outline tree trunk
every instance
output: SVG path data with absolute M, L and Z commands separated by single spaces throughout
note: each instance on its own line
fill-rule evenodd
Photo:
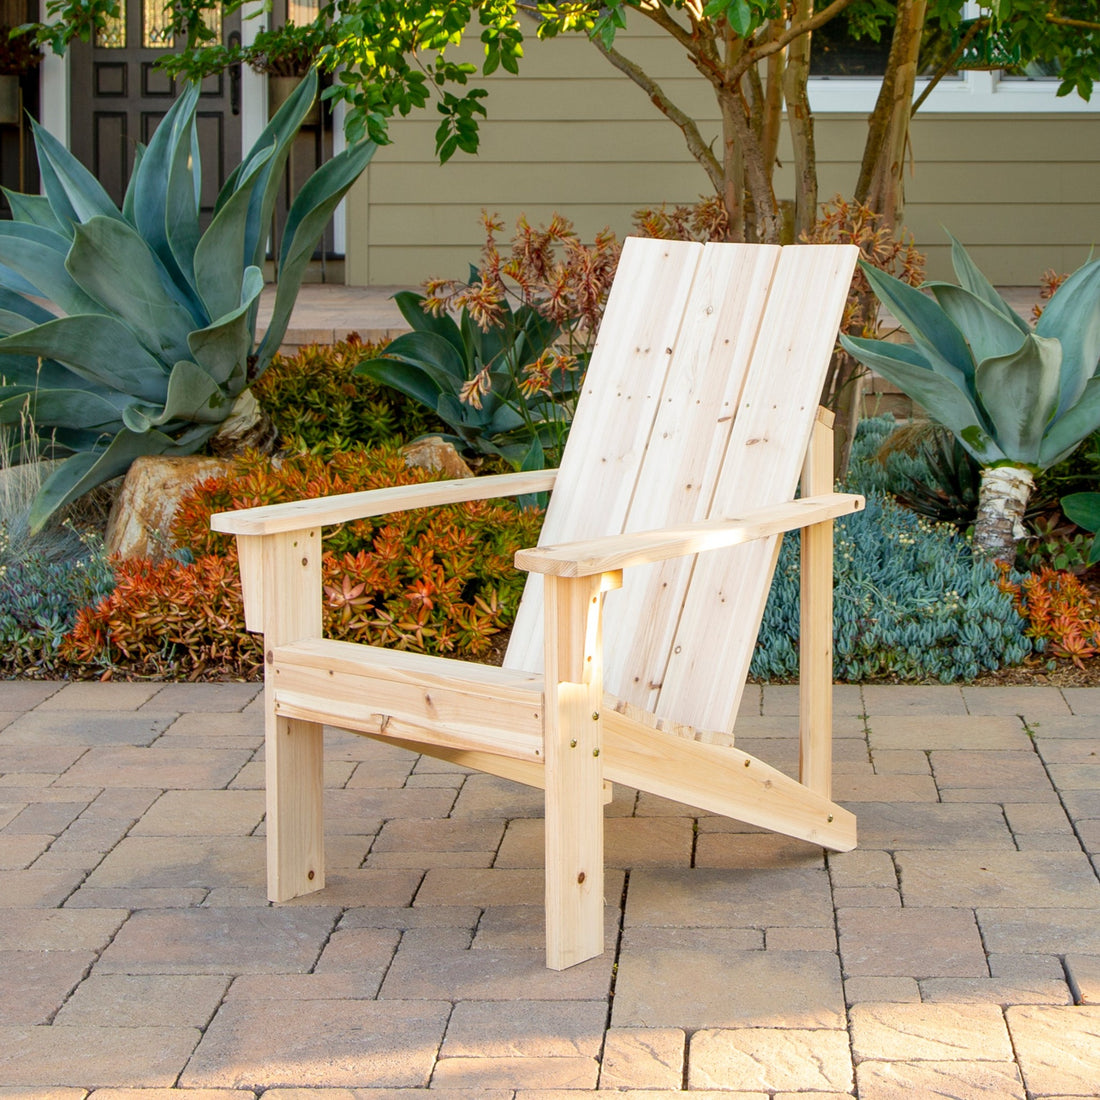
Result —
M 1017 466 L 999 466 L 982 469 L 978 509 L 974 530 L 973 543 L 976 552 L 1011 567 L 1015 561 L 1018 540 L 1024 536 L 1023 516 L 1034 485 L 1034 476 L 1028 468 Z
M 868 137 L 854 197 L 883 216 L 886 226 L 893 227 L 900 219 L 903 203 L 903 174 L 920 46 L 928 0 L 898 0 L 897 17 L 885 74 L 877 101 L 869 122 Z
M 808 233 L 816 222 L 818 199 L 814 129 L 807 88 L 809 73 L 811 34 L 804 34 L 789 44 L 784 83 L 784 91 L 794 152 L 795 184 L 795 214 L 794 239 L 798 240 L 801 233 Z M 800 23 L 813 16 L 814 0 L 796 0 L 794 21 Z

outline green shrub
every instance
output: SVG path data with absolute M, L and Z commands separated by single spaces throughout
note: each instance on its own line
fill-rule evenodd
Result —
M 993 563 L 973 559 L 968 543 L 947 525 L 935 525 L 881 495 L 872 495 L 865 510 L 837 522 L 835 548 L 835 630 L 834 669 L 837 679 L 848 681 L 888 679 L 910 682 L 971 680 L 984 671 L 1021 663 L 1034 648 L 1009 594 L 997 587 L 1001 574 Z M 797 677 L 799 624 L 799 539 L 795 533 L 784 540 L 751 668 L 752 676 L 762 680 L 783 680 Z
M 393 389 L 377 385 L 361 374 L 353 373 L 353 369 L 362 359 L 379 355 L 383 345 L 363 344 L 356 333 L 333 345 L 311 345 L 290 356 L 276 355 L 265 374 L 253 385 L 253 392 L 275 425 L 286 450 L 305 451 L 318 449 L 345 450 L 355 447 L 374 447 L 395 441 L 403 443 L 423 434 L 443 434 L 447 427 L 419 404 Z

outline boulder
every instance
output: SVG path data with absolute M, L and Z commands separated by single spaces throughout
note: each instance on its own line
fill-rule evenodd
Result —
M 434 472 L 440 472 L 449 478 L 466 478 L 474 476 L 473 472 L 452 444 L 437 436 L 428 436 L 408 444 L 401 449 L 407 466 L 422 468 Z
M 230 464 L 228 459 L 193 456 L 180 457 L 142 456 L 134 460 L 113 505 L 108 521 L 105 543 L 108 553 L 124 559 L 146 557 L 157 561 L 167 557 L 174 548 L 170 535 L 170 526 L 181 499 L 198 482 L 226 472 Z

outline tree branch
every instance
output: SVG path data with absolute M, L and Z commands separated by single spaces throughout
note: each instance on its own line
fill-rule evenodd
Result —
M 912 117 L 942 79 L 952 68 L 956 62 L 963 54 L 967 46 L 987 23 L 985 19 L 976 19 L 951 54 L 943 63 L 912 105 L 911 112 Z
M 747 50 L 742 59 L 730 74 L 730 80 L 737 81 L 753 65 L 774 53 L 779 52 L 797 38 L 819 28 L 850 5 L 854 0 L 834 0 L 811 18 L 793 24 L 779 35 L 757 47 Z
M 713 31 L 705 22 L 693 20 L 694 33 L 688 30 L 670 16 L 661 4 L 636 9 L 644 15 L 681 44 L 698 71 L 716 87 L 720 87 L 722 78 L 720 59 Z
M 638 66 L 612 47 L 605 46 L 599 38 L 590 39 L 610 63 L 626 75 L 646 93 L 653 104 L 682 131 L 689 150 L 706 172 L 717 194 L 723 194 L 723 178 L 722 167 L 703 138 L 695 122 L 671 101 L 661 87 Z
M 1084 29 L 1091 29 L 1100 30 L 1100 23 L 1066 17 L 1056 16 L 1051 11 L 1045 14 L 1045 20 L 1053 24 Z

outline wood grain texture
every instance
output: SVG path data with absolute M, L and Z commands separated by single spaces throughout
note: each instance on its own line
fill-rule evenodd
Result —
M 800 646 L 800 736 L 799 779 L 811 790 L 827 798 L 831 797 L 832 753 L 833 631 L 833 522 L 822 522 L 807 528 L 801 533 Z M 833 486 L 833 413 L 820 409 L 813 429 L 802 476 L 802 492 L 806 494 L 828 491 Z
M 217 514 L 211 516 L 211 528 L 216 531 L 238 535 L 259 536 L 336 524 L 399 511 L 547 491 L 554 487 L 556 470 L 536 471 L 432 482 L 300 500 Z
M 828 521 L 861 510 L 865 503 L 864 497 L 852 494 L 825 493 L 760 508 L 746 515 L 687 524 L 680 527 L 608 536 L 556 546 L 542 546 L 517 552 L 515 562 L 521 569 L 564 577 L 579 577 L 634 567 L 715 550 Z M 638 582 L 633 573 L 630 578 L 631 588 Z M 659 610 L 651 605 L 652 614 Z

